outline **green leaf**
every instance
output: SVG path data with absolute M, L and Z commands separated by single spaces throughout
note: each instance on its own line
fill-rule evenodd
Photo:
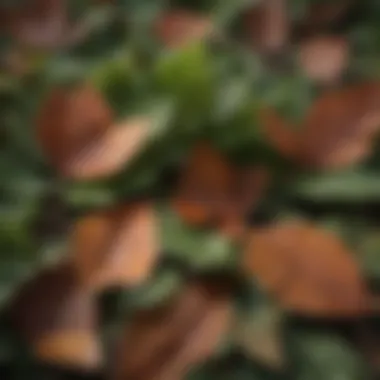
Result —
M 355 203 L 362 202 L 377 202 L 380 198 L 380 178 L 376 173 L 368 172 L 370 173 L 355 171 L 340 173 L 335 172 L 319 175 L 309 176 L 306 178 L 300 178 L 295 181 L 292 186 L 292 191 L 294 195 L 306 199 L 311 199 L 317 202 L 331 201 L 344 202 L 351 202 Z
M 318 380 L 322 379 L 329 380 L 360 380 L 368 377 L 364 375 L 366 372 L 361 356 L 351 348 L 348 342 L 338 336 L 327 333 L 321 333 L 303 332 L 297 334 L 293 340 L 293 347 L 295 355 L 294 360 L 294 365 L 296 368 L 296 380 Z
M 215 232 L 187 227 L 171 209 L 160 206 L 158 211 L 160 216 L 161 233 L 163 244 L 163 251 L 168 253 L 168 255 L 179 259 L 194 268 L 203 269 L 233 268 L 236 262 L 236 255 L 235 248 L 230 239 Z

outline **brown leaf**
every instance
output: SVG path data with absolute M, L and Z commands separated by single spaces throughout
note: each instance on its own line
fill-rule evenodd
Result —
M 85 146 L 69 159 L 65 161 L 62 170 L 62 174 L 67 177 L 84 180 L 101 179 L 105 177 L 110 176 L 118 172 L 140 152 L 144 148 L 149 136 L 151 120 L 143 117 L 137 117 L 125 120 L 118 125 L 113 125 L 112 128 L 108 129 L 101 138 L 97 139 Z
M 193 13 L 189 11 L 177 10 L 165 14 L 160 18 L 158 20 L 156 26 L 156 32 L 160 40 L 166 45 L 170 47 L 180 47 L 194 41 L 202 40 L 210 36 L 214 30 L 213 24 L 211 22 L 208 18 L 200 14 Z
M 305 166 L 321 168 L 341 168 L 362 161 L 371 153 L 371 144 L 379 129 L 380 121 L 380 87 L 378 83 L 362 84 L 326 93 L 312 105 L 297 135 L 288 132 L 286 122 L 276 115 L 274 110 L 269 112 L 262 120 L 262 124 L 271 144 L 287 157 Z
M 216 226 L 234 236 L 239 235 L 244 223 L 244 217 L 260 196 L 263 189 L 267 183 L 268 172 L 261 168 L 255 168 L 242 170 L 229 163 L 225 158 L 206 143 L 202 143 L 195 147 L 191 154 L 180 180 L 178 188 L 172 201 L 173 207 L 188 224 Z
M 72 24 L 68 19 L 67 4 L 66 0 L 33 0 L 28 2 L 24 5 L 9 12 L 7 21 L 8 31 L 16 41 L 29 47 L 49 49 L 62 47 L 76 43 L 83 37 L 82 33 L 78 33 L 80 27 Z
M 303 315 L 319 317 L 352 317 L 365 314 L 368 310 L 368 294 L 358 266 L 348 250 L 341 241 L 332 235 L 315 227 L 311 224 L 298 222 L 289 222 L 266 228 L 253 230 L 247 241 L 243 262 L 243 268 L 249 274 L 254 276 L 262 287 L 270 294 L 286 309 Z
M 113 116 L 111 109 L 106 103 L 101 95 L 94 88 L 86 84 L 77 86 L 73 88 L 59 88 L 55 89 L 51 92 L 43 103 L 37 116 L 37 137 L 43 151 L 47 158 L 59 169 L 63 167 L 68 159 L 76 154 L 89 144 L 101 136 L 111 127 Z
M 80 219 L 74 228 L 72 242 L 72 255 L 75 267 L 84 286 L 96 291 L 115 286 L 129 286 L 139 284 L 147 278 L 153 269 L 160 250 L 159 243 L 157 221 L 152 205 L 147 203 L 123 206 L 109 211 L 99 212 Z
M 302 158 L 304 162 L 313 166 L 324 167 L 342 167 L 358 162 L 370 154 L 372 141 L 380 126 L 380 87 L 378 83 L 359 85 L 325 94 L 315 102 L 309 111 L 304 122 L 301 134 L 302 146 Z
M 193 365 L 198 364 L 212 355 L 221 339 L 226 332 L 231 321 L 232 311 L 230 300 L 230 291 L 225 282 L 209 281 L 193 281 L 170 304 L 154 310 L 137 313 L 123 335 L 118 353 L 115 371 L 115 380 L 127 379 L 134 380 L 142 379 L 147 380 L 175 380 L 182 379 Z
M 299 64 L 304 72 L 311 79 L 323 83 L 331 83 L 335 82 L 340 78 L 348 63 L 349 57 L 349 47 L 346 39 L 340 37 L 326 36 L 321 36 L 308 39 L 301 44 L 299 48 Z
M 295 130 L 294 126 L 290 125 L 287 121 L 280 117 L 273 109 L 264 108 L 260 111 L 259 118 L 266 138 L 268 138 L 270 144 L 276 148 L 278 152 L 288 158 L 297 160 L 299 157 L 299 152 L 301 144 L 298 132 Z
M 286 0 L 267 0 L 259 2 L 259 4 L 246 13 L 246 25 L 249 41 L 259 50 L 266 53 L 275 53 L 282 49 L 287 43 L 289 38 L 290 26 Z
M 12 320 L 16 328 L 29 343 L 36 357 L 40 360 L 56 365 L 81 368 L 88 370 L 98 368 L 102 363 L 102 356 L 100 342 L 97 335 L 97 319 L 95 299 L 87 292 L 82 289 L 77 282 L 76 277 L 70 266 L 66 264 L 62 264 L 57 267 L 46 270 L 23 286 L 12 305 Z
M 50 93 L 40 110 L 37 119 L 37 137 L 46 156 L 57 169 L 60 174 L 71 179 L 89 180 L 100 179 L 113 175 L 122 169 L 125 164 L 132 160 L 137 153 L 144 147 L 149 134 L 151 120 L 144 117 L 134 117 L 123 121 L 118 124 L 113 124 L 113 115 L 112 111 L 101 95 L 91 85 L 81 85 L 73 88 L 59 88 Z

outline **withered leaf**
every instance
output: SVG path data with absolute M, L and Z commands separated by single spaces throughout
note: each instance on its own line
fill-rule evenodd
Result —
M 263 113 L 261 121 L 270 143 L 281 152 L 300 164 L 305 166 L 321 168 L 338 168 L 347 166 L 363 160 L 370 154 L 373 140 L 378 133 L 380 122 L 380 87 L 378 83 L 366 83 L 326 93 L 312 105 L 304 121 L 299 129 L 299 133 L 289 133 L 287 124 L 273 111 Z
M 68 88 L 59 88 L 55 89 L 49 94 L 38 112 L 36 124 L 38 140 L 45 155 L 54 165 L 61 169 L 66 161 L 83 149 L 84 147 L 100 137 L 111 127 L 113 116 L 111 109 L 104 100 L 101 94 L 88 84 L 80 85 Z
M 107 130 L 101 138 L 94 140 L 79 151 L 64 163 L 62 170 L 63 174 L 70 178 L 86 180 L 99 179 L 115 174 L 119 171 L 138 154 L 145 145 L 149 136 L 151 120 L 143 117 L 135 117 L 124 121 Z
M 162 15 L 157 21 L 155 30 L 160 40 L 168 47 L 180 47 L 194 41 L 202 40 L 208 37 L 213 33 L 214 29 L 212 22 L 206 16 L 188 11 L 182 10 L 175 10 Z
M 191 367 L 205 360 L 212 355 L 229 327 L 232 316 L 232 308 L 230 302 L 230 290 L 225 281 L 205 280 L 190 282 L 183 291 L 169 304 L 157 309 L 137 313 L 126 329 L 119 347 L 114 378 L 118 380 L 125 379 L 136 380 L 140 379 L 171 380 L 182 379 Z
M 348 63 L 349 57 L 349 48 L 348 43 L 343 37 L 325 36 L 320 36 L 318 37 L 314 37 L 302 42 L 299 48 L 299 65 L 304 72 L 309 78 L 318 82 L 329 84 L 338 80 L 341 76 Z
M 62 176 L 73 179 L 86 180 L 101 179 L 115 174 L 137 154 L 144 147 L 149 135 L 151 120 L 146 117 L 132 117 L 117 124 L 113 123 L 113 112 L 100 93 L 90 85 L 85 84 L 69 88 L 59 88 L 52 91 L 42 105 L 37 118 L 37 137 L 45 155 Z
M 84 287 L 98 291 L 109 287 L 137 285 L 146 279 L 152 271 L 160 250 L 156 216 L 152 205 L 148 203 L 141 203 L 121 206 L 117 208 L 88 215 L 78 221 L 73 230 L 72 245 L 72 258 L 79 277 Z
M 12 303 L 12 321 L 16 328 L 31 346 L 32 351 L 39 360 L 56 365 L 79 368 L 89 370 L 97 369 L 102 363 L 101 343 L 97 335 L 97 313 L 95 301 L 91 294 L 81 288 L 70 265 L 66 264 L 60 265 L 46 270 L 23 286 Z
M 172 200 L 173 207 L 186 222 L 195 225 L 206 225 L 215 226 L 234 236 L 239 235 L 244 223 L 244 217 L 261 195 L 263 189 L 267 183 L 268 173 L 262 168 L 240 169 L 229 163 L 221 154 L 205 143 L 201 143 L 195 147 L 190 156 L 180 180 L 178 188 Z
M 246 13 L 246 27 L 248 36 L 248 40 L 252 43 L 255 48 L 265 53 L 274 53 L 282 49 L 287 44 L 290 31 L 290 22 L 288 13 L 286 0 L 266 0 L 261 2 Z
M 365 314 L 368 310 L 368 296 L 366 287 L 358 266 L 350 252 L 337 237 L 306 222 L 288 222 L 269 227 L 253 230 L 247 241 L 243 261 L 243 267 L 247 274 L 254 275 L 259 284 L 270 294 L 286 309 L 303 315 L 319 317 L 352 317 Z
M 67 9 L 67 2 L 64 0 L 32 0 L 18 8 L 13 9 L 7 12 L 7 20 L 6 18 L 7 29 L 13 38 L 18 42 L 28 47 L 36 48 L 51 49 L 58 48 L 74 44 L 84 38 L 80 25 L 76 25 L 70 22 Z

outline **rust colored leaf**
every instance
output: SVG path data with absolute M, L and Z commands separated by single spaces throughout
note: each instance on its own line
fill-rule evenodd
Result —
M 80 220 L 74 228 L 72 242 L 73 260 L 81 281 L 85 287 L 95 290 L 102 290 L 108 287 L 137 285 L 146 279 L 152 271 L 160 250 L 156 218 L 152 204 L 133 204 L 90 215 Z
M 124 379 L 137 380 L 141 379 L 172 380 L 182 379 L 192 366 L 200 363 L 212 355 L 230 325 L 232 314 L 232 308 L 230 302 L 230 290 L 224 281 L 204 280 L 191 282 L 171 303 L 158 309 L 137 313 L 123 335 L 117 358 L 114 380 L 120 380 Z
M 259 119 L 263 127 L 263 131 L 270 144 L 276 148 L 279 153 L 290 159 L 298 159 L 301 142 L 298 133 L 292 125 L 282 118 L 272 109 L 265 108 L 260 111 Z
M 113 115 L 109 107 L 105 102 L 102 96 L 94 88 L 86 84 L 70 88 L 60 88 L 54 89 L 43 103 L 39 111 L 37 118 L 37 137 L 44 153 L 49 160 L 57 167 L 61 169 L 69 159 L 95 140 L 102 136 L 112 124 Z
M 378 83 L 359 85 L 326 94 L 316 101 L 309 111 L 303 126 L 301 135 L 302 145 L 302 158 L 304 162 L 313 166 L 324 167 L 339 167 L 346 166 L 364 159 L 370 154 L 372 141 L 380 126 L 380 87 Z
M 349 47 L 347 42 L 343 37 L 321 36 L 319 37 L 315 37 L 305 41 L 299 46 L 299 63 L 302 69 L 309 78 L 316 81 L 324 83 L 331 83 L 340 78 L 348 63 L 349 55 Z
M 108 129 L 101 138 L 97 139 L 85 146 L 69 159 L 65 161 L 61 172 L 66 176 L 72 178 L 85 180 L 100 179 L 114 174 L 118 172 L 144 148 L 149 136 L 151 120 L 146 118 L 138 118 L 128 119 L 122 122 L 118 125 L 113 125 L 112 128 Z
M 28 2 L 20 7 L 8 12 L 7 23 L 7 28 L 12 37 L 18 42 L 29 47 L 48 49 L 52 49 L 70 45 L 79 41 L 83 36 L 78 26 L 71 23 L 68 17 L 67 4 L 66 0 L 33 0 Z
M 88 370 L 98 368 L 102 363 L 101 345 L 97 335 L 97 318 L 95 301 L 91 295 L 80 287 L 70 266 L 65 264 L 46 270 L 26 284 L 24 286 L 16 297 L 12 306 L 12 319 L 16 328 L 29 343 L 36 357 L 40 360 L 51 364 L 69 367 L 82 368 Z
M 341 168 L 359 162 L 367 157 L 371 152 L 372 141 L 378 132 L 380 124 L 380 87 L 378 83 L 356 85 L 351 87 L 326 93 L 312 105 L 297 134 L 290 133 L 287 124 L 273 111 L 268 111 L 262 119 L 262 124 L 271 144 L 287 157 L 305 166 L 321 168 Z
M 286 0 L 266 0 L 261 2 L 256 6 L 246 13 L 246 25 L 248 36 L 248 40 L 259 50 L 266 53 L 274 53 L 282 49 L 287 43 L 289 38 L 290 28 L 289 16 L 287 9 L 287 4 Z
M 349 251 L 339 239 L 334 236 L 307 223 L 295 222 L 290 222 L 270 227 L 254 230 L 248 239 L 244 255 L 243 264 L 244 270 L 255 277 L 261 286 L 270 294 L 286 309 L 303 315 L 319 317 L 352 317 L 365 314 L 368 310 L 368 294 L 357 264 Z
M 158 19 L 156 26 L 156 32 L 160 40 L 166 45 L 170 47 L 180 47 L 194 41 L 201 40 L 210 36 L 214 32 L 214 27 L 208 18 L 200 14 L 193 13 L 189 11 L 179 10 L 164 14 L 161 18 Z
M 268 180 L 268 172 L 262 168 L 244 169 L 239 169 L 230 163 L 218 152 L 203 142 L 195 147 L 191 154 L 180 180 L 179 185 L 172 202 L 174 208 L 184 220 L 190 224 L 216 226 L 231 235 L 239 235 L 244 223 L 244 217 L 260 196 Z

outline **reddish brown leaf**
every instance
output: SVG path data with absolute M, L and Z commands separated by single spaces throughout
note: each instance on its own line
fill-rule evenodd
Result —
M 304 72 L 309 78 L 322 83 L 331 83 L 340 78 L 348 63 L 349 55 L 349 47 L 347 42 L 344 38 L 328 36 L 321 36 L 317 37 L 314 37 L 303 42 L 299 48 L 299 64 Z
M 221 155 L 211 147 L 204 143 L 195 147 L 181 176 L 179 186 L 172 201 L 173 207 L 185 221 L 191 224 L 216 226 L 231 235 L 236 236 L 240 235 L 244 222 L 244 217 L 260 196 L 263 189 L 267 182 L 267 172 L 261 168 L 245 170 L 239 169 L 232 165 Z
M 289 18 L 287 8 L 286 0 L 266 0 L 261 2 L 246 14 L 246 24 L 249 41 L 258 49 L 263 52 L 272 53 L 279 51 L 287 44 L 289 36 L 290 28 Z
M 289 223 L 275 225 L 271 227 L 254 230 L 248 239 L 244 255 L 243 268 L 248 274 L 253 275 L 267 292 L 275 297 L 284 308 L 300 314 L 319 317 L 352 317 L 365 314 L 368 310 L 368 294 L 357 264 L 349 251 L 339 239 L 330 234 L 307 223 L 287 222 Z
M 46 156 L 52 163 L 60 169 L 66 162 L 71 157 L 75 155 L 89 144 L 104 134 L 111 125 L 113 116 L 109 107 L 105 102 L 103 98 L 94 88 L 89 85 L 81 85 L 74 88 L 59 88 L 52 91 L 42 105 L 37 118 L 37 137 Z
M 99 179 L 112 175 L 122 169 L 125 164 L 132 160 L 137 153 L 144 147 L 149 134 L 149 128 L 151 120 L 144 117 L 136 117 L 125 120 L 119 124 L 113 125 L 113 113 L 100 94 L 91 85 L 82 85 L 77 87 L 66 89 L 62 88 L 54 90 L 48 97 L 42 106 L 37 119 L 37 137 L 46 156 L 57 169 L 61 175 L 74 179 L 88 180 Z
M 98 291 L 108 287 L 137 285 L 146 279 L 152 271 L 160 250 L 156 219 L 152 204 L 135 204 L 120 207 L 112 210 L 90 215 L 80 220 L 74 228 L 72 244 L 73 259 L 80 278 L 84 286 Z
M 272 109 L 265 108 L 260 111 L 259 117 L 264 133 L 270 144 L 276 148 L 279 153 L 290 159 L 298 159 L 301 142 L 300 141 L 299 135 L 295 128 L 282 118 Z
M 313 104 L 306 117 L 301 134 L 302 146 L 302 158 L 306 164 L 321 167 L 339 167 L 346 166 L 364 159 L 371 151 L 371 143 L 380 126 L 380 88 L 379 83 L 358 85 L 338 91 L 333 91 L 324 95 Z
M 226 332 L 231 322 L 232 312 L 230 301 L 230 291 L 226 282 L 208 281 L 195 281 L 189 284 L 170 304 L 154 310 L 137 313 L 123 335 L 118 353 L 114 376 L 116 380 L 127 379 L 136 380 L 140 379 L 171 380 L 182 379 L 192 366 L 198 364 L 212 355 L 221 339 Z
M 54 268 L 46 270 L 25 285 L 15 299 L 12 308 L 12 319 L 17 329 L 28 342 L 37 358 L 46 362 L 63 366 L 76 367 L 86 369 L 94 369 L 100 366 L 102 361 L 101 347 L 97 335 L 97 320 L 95 299 L 87 292 L 80 288 L 72 269 L 69 265 L 64 264 Z
M 142 117 L 138 118 L 128 119 L 117 125 L 112 126 L 100 139 L 97 139 L 85 146 L 63 164 L 62 172 L 65 176 L 76 179 L 88 180 L 95 179 L 100 179 L 114 174 L 118 172 L 144 148 L 149 135 L 151 120 Z
M 7 20 L 8 31 L 16 41 L 28 47 L 50 49 L 69 45 L 78 42 L 83 36 L 79 29 L 79 27 L 70 23 L 67 12 L 67 2 L 64 0 L 32 0 L 20 7 L 9 12 Z
M 210 36 L 214 30 L 214 27 L 209 19 L 202 15 L 182 10 L 177 10 L 163 15 L 157 22 L 156 27 L 156 32 L 161 41 L 170 47 L 180 47 L 194 41 L 201 40 Z
M 312 105 L 302 125 L 298 134 L 290 133 L 286 123 L 272 111 L 266 113 L 262 120 L 262 124 L 272 145 L 287 157 L 296 161 L 302 165 L 321 168 L 340 168 L 356 163 L 366 158 L 371 152 L 371 144 L 379 129 L 380 123 L 380 87 L 378 83 L 363 84 L 326 93 Z

